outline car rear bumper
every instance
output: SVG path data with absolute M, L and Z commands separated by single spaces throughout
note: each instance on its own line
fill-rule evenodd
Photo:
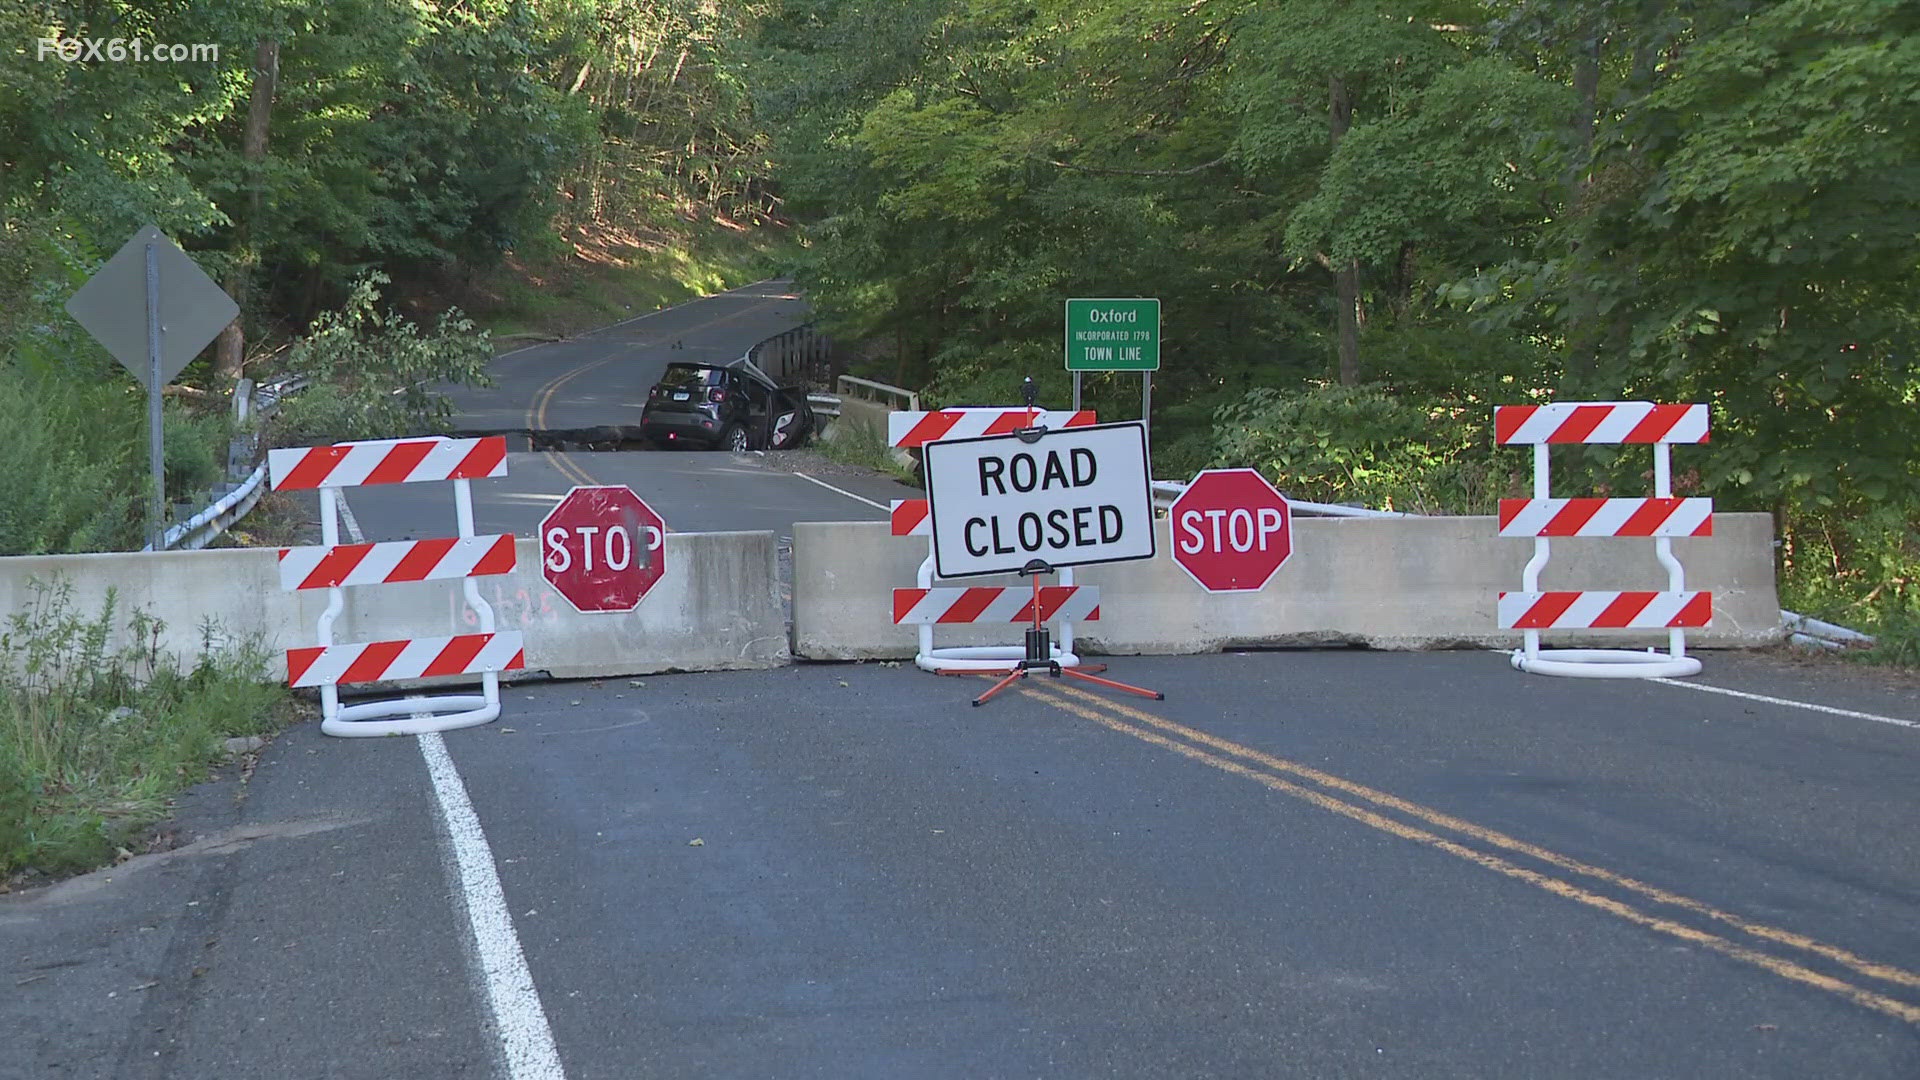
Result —
M 712 446 L 719 437 L 719 423 L 711 418 L 695 414 L 656 413 L 646 416 L 642 423 L 642 433 L 645 438 L 658 444 L 686 444 Z

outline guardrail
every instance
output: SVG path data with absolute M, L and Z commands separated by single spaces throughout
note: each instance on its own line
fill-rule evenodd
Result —
M 817 417 L 838 418 L 841 414 L 841 399 L 838 395 L 824 394 L 808 394 L 808 404 Z
M 920 411 L 919 394 L 902 388 L 847 375 L 839 375 L 835 386 L 842 397 L 849 397 L 884 403 L 897 410 L 906 411 Z
M 267 470 L 265 463 L 261 461 L 242 479 L 193 516 L 168 528 L 162 535 L 158 550 L 201 550 L 252 510 L 263 493 Z M 283 399 L 308 387 L 310 381 L 303 376 L 293 376 L 258 385 L 243 377 L 237 382 L 232 399 L 236 424 L 243 424 L 253 417 L 270 415 Z M 257 437 L 243 440 L 236 438 L 235 447 L 230 448 L 229 477 L 245 466 L 234 460 L 243 454 L 248 460 L 258 454 Z M 150 542 L 140 550 L 151 551 L 156 547 Z
M 262 462 L 242 483 L 187 520 L 167 529 L 161 539 L 160 550 L 199 550 L 245 516 L 258 501 L 263 491 L 267 468 Z M 151 551 L 155 548 L 150 543 L 142 551 Z
M 832 375 L 835 348 L 832 339 L 820 332 L 809 322 L 762 340 L 748 349 L 742 359 L 781 383 L 800 381 L 816 385 L 825 383 Z
M 1781 613 L 1782 623 L 1789 633 L 1789 642 L 1799 645 L 1835 650 L 1856 646 L 1871 646 L 1875 641 L 1874 637 L 1855 630 L 1782 609 Z

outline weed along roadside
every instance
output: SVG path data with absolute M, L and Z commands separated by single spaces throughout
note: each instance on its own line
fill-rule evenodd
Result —
M 270 657 L 257 642 L 223 640 L 220 626 L 203 626 L 203 658 L 190 667 L 159 648 L 161 620 L 149 611 L 123 608 L 112 593 L 96 611 L 80 610 L 71 581 L 34 579 L 0 631 L 0 892 L 30 882 L 87 871 L 140 853 L 158 840 L 145 834 L 168 815 L 172 798 L 232 755 L 228 740 L 269 734 L 294 718 L 299 706 L 286 688 L 262 678 Z

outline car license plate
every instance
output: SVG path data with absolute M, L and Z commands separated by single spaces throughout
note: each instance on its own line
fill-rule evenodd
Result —
M 686 401 L 690 399 L 690 392 L 674 392 L 672 396 L 674 401 Z

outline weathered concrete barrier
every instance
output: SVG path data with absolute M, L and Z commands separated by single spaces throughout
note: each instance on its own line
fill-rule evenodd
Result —
M 516 570 L 511 574 L 475 579 L 483 598 L 494 608 L 497 629 L 525 632 L 527 671 L 564 678 L 777 667 L 789 662 L 782 604 L 777 587 L 774 538 L 771 532 L 668 533 L 666 574 L 633 613 L 580 614 L 541 577 L 537 540 L 518 541 Z M 327 603 L 326 589 L 287 593 L 278 584 L 276 551 L 269 549 L 222 549 L 201 551 L 0 558 L 0 616 L 31 609 L 33 580 L 71 582 L 74 614 L 92 619 L 113 589 L 119 609 L 115 630 L 119 633 L 131 608 L 143 609 L 164 621 L 157 646 L 191 665 L 211 646 L 256 640 L 270 650 L 268 676 L 285 678 L 284 650 L 315 643 L 315 622 Z M 346 607 L 335 624 L 335 640 L 342 643 L 474 632 L 457 583 L 427 582 L 345 590 Z
M 1294 555 L 1262 592 L 1208 595 L 1173 562 L 1164 519 L 1155 560 L 1081 568 L 1075 582 L 1101 587 L 1100 620 L 1076 627 L 1076 648 L 1112 654 L 1187 654 L 1237 647 L 1349 643 L 1382 648 L 1518 647 L 1519 633 L 1496 629 L 1495 604 L 1500 590 L 1517 591 L 1533 546 L 1528 539 L 1500 538 L 1488 516 L 1364 519 L 1295 518 Z M 805 659 L 903 658 L 915 655 L 915 628 L 891 625 L 891 589 L 911 585 L 927 549 L 922 537 L 892 537 L 886 523 L 795 523 L 792 654 Z M 1675 539 L 1674 550 L 1687 569 L 1687 588 L 1714 592 L 1714 627 L 1687 634 L 1690 646 L 1751 647 L 1779 642 L 1782 633 L 1773 569 L 1770 518 L 1764 514 L 1715 514 L 1715 537 Z M 1543 589 L 1663 589 L 1667 579 L 1650 543 L 1632 544 L 1613 539 L 1555 539 Z M 1665 645 L 1665 631 L 1547 632 L 1542 639 L 1568 644 Z M 934 630 L 939 645 L 1020 644 L 1019 627 L 939 626 Z M 964 584 L 1021 585 L 1019 578 L 964 579 Z

